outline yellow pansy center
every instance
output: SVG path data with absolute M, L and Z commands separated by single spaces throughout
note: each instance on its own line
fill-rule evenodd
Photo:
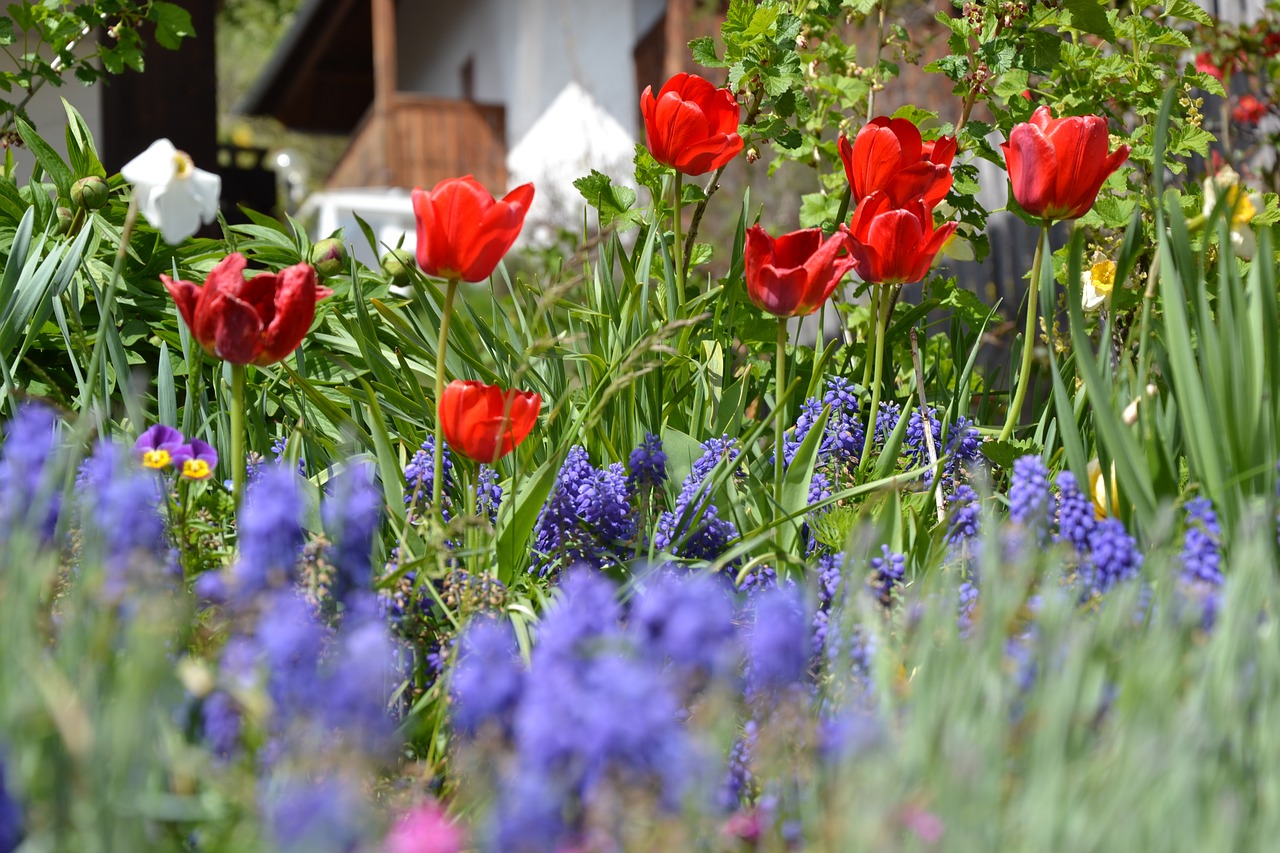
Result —
M 187 459 L 183 465 L 182 476 L 189 479 L 195 479 L 200 480 L 209 478 L 212 474 L 212 470 L 206 461 L 199 459 Z
M 154 449 L 145 451 L 142 458 L 142 463 L 144 467 L 155 469 L 163 469 L 170 465 L 172 460 L 170 453 L 166 450 L 162 449 Z
M 175 177 L 180 178 L 187 178 L 192 174 L 195 169 L 193 159 L 185 152 L 177 150 L 174 154 Z
M 1110 260 L 1102 260 L 1092 265 L 1090 269 L 1090 280 L 1094 289 L 1101 293 L 1108 294 L 1113 290 L 1116 272 L 1116 264 Z
M 1233 226 L 1244 226 L 1251 222 L 1257 212 L 1256 208 L 1250 198 L 1247 189 L 1237 183 L 1227 189 L 1225 195 L 1226 203 L 1230 211 L 1230 221 Z

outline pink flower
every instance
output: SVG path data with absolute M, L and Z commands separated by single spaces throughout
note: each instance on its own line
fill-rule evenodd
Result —
M 384 848 L 385 853 L 459 853 L 466 845 L 466 833 L 459 825 L 449 820 L 445 811 L 438 803 L 428 801 L 402 816 L 395 824 L 385 839 Z

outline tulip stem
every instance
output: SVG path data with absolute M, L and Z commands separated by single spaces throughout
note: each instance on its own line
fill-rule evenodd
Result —
M 453 306 L 459 282 L 457 278 L 450 278 L 447 283 L 447 287 L 440 325 L 436 357 L 435 384 L 435 403 L 436 409 L 431 507 L 434 512 L 440 512 L 443 486 L 443 434 L 440 408 L 445 386 L 445 360 L 448 333 L 451 322 Z
M 864 367 L 862 381 L 864 387 L 870 386 L 874 347 L 878 334 L 878 328 L 881 296 L 880 287 L 874 284 L 870 286 L 871 294 L 869 332 L 867 340 L 867 354 L 864 360 Z
M 674 235 L 673 250 L 671 255 L 674 266 L 675 285 L 677 294 L 677 305 L 680 310 L 679 315 L 683 318 L 685 301 L 684 285 L 685 279 L 683 244 L 681 232 L 682 226 L 682 202 L 683 174 L 677 170 L 674 177 L 673 224 Z
M 231 426 L 231 463 L 233 483 L 232 492 L 235 505 L 239 506 L 242 500 L 246 476 L 245 427 L 246 365 L 240 364 L 231 364 L 231 408 L 230 412 Z
M 875 293 L 873 325 L 875 329 L 874 362 L 868 420 L 861 457 L 859 464 L 860 469 L 865 470 L 873 448 L 881 393 L 885 339 L 887 335 L 887 316 L 892 310 L 893 302 L 887 293 L 883 294 L 879 292 L 883 285 L 872 284 Z
M 1032 357 L 1037 328 L 1038 299 L 1044 250 L 1049 240 L 1049 225 L 1042 225 L 1033 260 L 1031 279 L 1028 291 L 1027 313 L 1020 370 L 1017 385 L 1007 413 L 1006 422 L 998 438 L 999 441 L 1006 441 L 1012 434 L 1014 426 L 1020 416 L 1027 392 L 1032 365 Z
M 774 410 L 775 418 L 774 484 L 774 518 L 778 525 L 779 544 L 781 541 L 781 520 L 784 513 L 782 505 L 785 435 L 785 421 L 782 402 L 786 386 L 786 372 L 785 357 L 788 335 L 785 317 L 778 317 L 776 361 L 775 400 Z

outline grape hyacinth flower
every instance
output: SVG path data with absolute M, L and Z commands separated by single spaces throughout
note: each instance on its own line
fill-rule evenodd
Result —
M 967 543 L 975 543 L 980 530 L 981 510 L 979 496 L 971 486 L 962 483 L 956 488 L 955 493 L 948 498 L 948 503 L 952 506 L 946 542 L 954 548 L 964 547 Z
M 433 436 L 427 436 L 404 469 L 404 475 L 407 486 L 404 503 L 409 507 L 411 517 L 427 510 L 430 502 L 434 471 L 434 456 L 435 440 Z M 450 450 L 446 445 L 443 449 L 442 464 L 444 481 L 441 512 L 442 520 L 448 521 L 451 516 L 451 503 L 448 496 L 454 485 L 453 463 Z
M 363 592 L 353 597 L 344 616 L 314 700 L 326 724 L 356 741 L 368 752 L 377 753 L 388 747 L 394 724 L 388 709 L 392 691 L 398 682 L 395 673 L 396 646 L 389 635 L 386 622 L 372 592 Z
M 201 709 L 204 740 L 215 757 L 224 760 L 230 758 L 239 742 L 242 728 L 242 718 L 239 707 L 231 695 L 224 691 L 218 690 L 205 697 Z
M 709 679 L 724 676 L 731 672 L 737 661 L 733 607 L 724 584 L 704 573 L 681 576 L 665 572 L 637 599 L 631 612 L 630 623 L 639 647 L 660 666 L 669 661 L 679 683 L 694 690 Z
M 6 773 L 3 758 L 0 755 L 0 853 L 13 853 L 22 840 L 23 830 L 23 814 L 22 809 L 9 792 L 6 782 Z
M 713 438 L 703 443 L 704 452 L 693 465 L 690 475 L 685 479 L 673 510 L 662 514 L 659 518 L 654 544 L 659 550 L 667 551 L 677 557 L 698 561 L 712 561 L 726 550 L 730 542 L 738 537 L 738 530 L 731 521 L 719 517 L 718 508 L 711 502 L 707 480 L 708 475 L 722 462 L 731 467 L 735 466 L 741 451 L 734 440 L 725 437 L 718 439 Z
M 564 597 L 546 613 L 539 627 L 538 643 L 533 652 L 533 664 L 540 670 L 559 664 L 573 665 L 587 647 L 618 634 L 621 614 L 612 583 L 602 575 L 584 570 L 570 572 L 559 586 Z
M 888 545 L 881 545 L 882 552 L 881 556 L 871 558 L 870 563 L 871 576 L 868 582 L 869 589 L 882 606 L 888 607 L 892 606 L 894 592 L 905 578 L 905 556 L 891 551 Z
M 1142 556 L 1137 547 L 1136 540 L 1128 534 L 1120 520 L 1107 517 L 1099 522 L 1089 541 L 1089 553 L 1083 574 L 1085 583 L 1084 595 L 1104 594 L 1118 583 L 1136 578 L 1142 563 Z
M 1059 491 L 1058 528 L 1057 539 L 1071 544 L 1077 554 L 1085 554 L 1088 550 L 1090 540 L 1097 524 L 1095 509 L 1092 500 L 1079 489 L 1073 473 L 1069 471 L 1062 471 L 1056 480 Z
M 552 495 L 540 512 L 535 533 L 534 558 L 529 569 L 544 575 L 557 567 L 590 566 L 598 569 L 623 559 L 625 546 L 636 536 L 636 520 L 629 501 L 630 491 L 621 464 L 615 464 L 597 470 L 590 463 L 584 448 L 575 445 L 569 452 L 558 474 Z
M 510 737 L 525 678 L 514 634 L 509 623 L 482 616 L 472 621 L 461 636 L 457 665 L 453 673 L 451 692 L 453 701 L 451 718 L 454 730 L 463 736 L 474 737 L 487 728 L 506 738 Z
M 372 587 L 372 549 L 381 514 L 382 496 L 374 482 L 372 467 L 364 462 L 346 466 L 330 483 L 329 495 L 322 508 L 322 519 L 329 538 L 335 543 L 330 552 L 330 560 L 337 570 L 330 592 L 335 600 L 344 602 L 353 591 L 369 591 Z
M 642 493 L 647 490 L 660 488 L 667 479 L 666 465 L 667 459 L 660 436 L 647 433 L 640 445 L 631 452 L 628 463 L 628 488 L 632 494 Z
M 319 679 L 319 661 L 324 644 L 324 630 L 314 616 L 311 607 L 290 589 L 280 589 L 266 599 L 255 637 L 257 647 L 266 666 L 268 677 L 267 684 L 278 719 L 286 721 L 310 711 L 318 693 Z
M 93 528 L 101 543 L 107 576 L 106 593 L 114 599 L 123 592 L 130 569 L 159 565 L 159 556 L 164 549 L 164 523 L 158 509 L 162 497 L 155 478 L 135 469 L 129 470 L 118 463 L 122 451 L 109 441 L 102 441 L 88 464 L 86 502 Z
M 274 849 L 280 853 L 350 853 L 359 849 L 364 838 L 367 805 L 358 787 L 343 777 L 330 776 L 316 780 L 292 779 L 274 780 L 261 808 Z
M 305 537 L 301 522 L 302 501 L 295 473 L 281 466 L 268 466 L 258 483 L 247 493 L 245 505 L 239 515 L 239 556 L 232 570 L 235 592 L 242 601 L 270 587 L 285 587 L 295 579 L 298 559 Z
M 778 588 L 763 592 L 754 598 L 754 609 L 751 632 L 746 642 L 748 663 L 748 686 L 750 695 L 776 694 L 801 683 L 805 676 L 810 646 L 803 603 L 795 588 Z
M 1221 568 L 1222 556 L 1222 536 L 1220 524 L 1211 503 L 1207 498 L 1199 497 L 1187 502 L 1185 509 L 1187 524 L 1180 555 L 1181 570 L 1178 579 L 1182 592 L 1201 604 L 1200 623 L 1207 631 L 1213 627 L 1219 609 L 1223 576 Z
M 1054 511 L 1053 497 L 1049 489 L 1048 470 L 1038 456 L 1028 455 L 1015 459 L 1009 492 L 1009 516 L 1011 520 L 1042 536 L 1048 531 Z
M 503 490 L 498 481 L 498 473 L 495 469 L 487 465 L 479 465 L 477 480 L 475 488 L 477 512 L 483 517 L 487 518 L 490 524 L 496 524 L 498 513 L 503 497 Z
M 36 405 L 29 405 L 22 408 L 5 426 L 5 440 L 0 455 L 0 536 L 8 536 L 13 529 L 30 524 L 46 543 L 51 540 L 57 525 L 60 502 L 60 494 L 52 471 L 56 437 L 55 417 L 51 409 Z

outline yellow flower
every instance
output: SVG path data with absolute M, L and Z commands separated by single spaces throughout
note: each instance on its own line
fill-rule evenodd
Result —
M 1117 268 L 1115 262 L 1104 258 L 1095 262 L 1081 273 L 1082 297 L 1082 306 L 1087 311 L 1092 311 L 1098 308 L 1108 300 L 1114 289 Z
M 1205 179 L 1203 186 L 1204 191 L 1203 212 L 1205 217 L 1211 216 L 1218 205 L 1220 196 L 1228 218 L 1231 243 L 1236 255 L 1245 259 L 1252 258 L 1256 250 L 1256 239 L 1250 224 L 1264 206 L 1261 194 L 1249 190 L 1240 177 L 1230 166 L 1224 166 L 1215 176 Z
M 1087 472 L 1090 494 L 1094 504 L 1095 514 L 1098 519 L 1102 519 L 1112 515 L 1118 499 L 1118 486 L 1116 480 L 1116 470 L 1114 462 L 1111 467 L 1109 483 L 1104 479 L 1099 461 L 1095 459 L 1089 462 Z
M 143 452 L 142 463 L 144 467 L 155 469 L 162 469 L 167 467 L 172 463 L 172 458 L 168 450 L 162 449 L 154 449 Z
M 201 480 L 209 478 L 212 474 L 212 469 L 206 460 L 200 459 L 188 459 L 183 463 L 182 476 L 189 479 Z

